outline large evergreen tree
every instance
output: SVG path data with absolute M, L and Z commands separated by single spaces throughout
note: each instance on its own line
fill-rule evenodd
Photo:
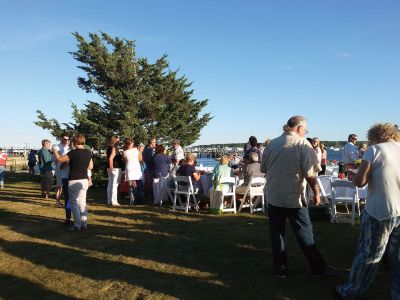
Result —
M 83 109 L 79 109 L 76 105 L 72 105 L 72 115 L 74 122 L 67 124 L 60 124 L 56 119 L 48 119 L 42 111 L 37 111 L 38 119 L 35 124 L 50 131 L 53 135 L 58 137 L 64 132 L 71 133 L 80 132 L 86 135 L 88 143 L 97 148 L 104 147 L 109 136 L 116 134 L 126 137 L 132 137 L 138 141 L 144 141 L 151 137 L 156 137 L 166 142 L 174 138 L 179 138 L 183 144 L 188 145 L 193 143 L 199 138 L 200 130 L 210 121 L 211 117 L 209 113 L 201 114 L 202 110 L 207 104 L 207 100 L 194 100 L 191 84 L 185 76 L 178 77 L 177 71 L 170 71 L 166 54 L 151 64 L 146 58 L 136 57 L 135 46 L 133 41 L 112 37 L 105 33 L 97 34 L 89 33 L 90 40 L 86 40 L 83 36 L 75 31 L 74 35 L 77 41 L 77 51 L 69 53 L 81 64 L 77 67 L 86 72 L 86 77 L 78 77 L 78 86 L 88 93 L 95 93 L 100 96 L 99 101 L 88 101 Z

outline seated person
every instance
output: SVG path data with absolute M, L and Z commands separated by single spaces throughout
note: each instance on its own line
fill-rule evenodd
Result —
M 179 168 L 181 166 L 186 163 L 186 161 L 185 159 L 181 159 L 178 163 L 177 165 L 172 165 L 174 166 L 170 169 L 168 177 L 168 188 L 171 189 L 175 189 L 175 185 L 173 177 L 177 176 L 177 171 Z
M 192 180 L 193 187 L 196 193 L 197 192 L 201 190 L 200 178 L 202 176 L 196 171 L 195 166 L 195 157 L 194 155 L 190 153 L 186 155 L 186 163 L 181 165 L 177 171 L 177 176 L 190 176 Z
M 220 164 L 214 168 L 212 176 L 212 183 L 213 183 L 210 189 L 216 189 L 220 190 L 224 187 L 219 187 L 219 180 L 223 177 L 234 177 L 233 169 L 228 165 L 229 161 L 228 157 L 224 155 L 225 156 L 222 156 L 220 160 Z
M 257 138 L 253 136 L 252 135 L 249 139 L 250 147 L 244 153 L 243 159 L 245 164 L 249 163 L 250 161 L 250 154 L 252 153 L 256 153 L 258 158 L 258 161 L 260 161 L 260 159 L 261 155 L 260 150 L 257 146 L 258 145 Z
M 243 184 L 236 188 L 236 193 L 243 193 L 245 192 L 250 181 L 251 176 L 252 177 L 265 177 L 265 173 L 262 173 L 260 169 L 261 163 L 260 165 L 258 154 L 255 152 L 253 152 L 249 154 L 249 161 L 243 168 L 242 175 L 244 180 Z

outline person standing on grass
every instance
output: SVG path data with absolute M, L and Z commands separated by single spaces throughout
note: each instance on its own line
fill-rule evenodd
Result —
M 125 181 L 129 181 L 131 199 L 138 203 L 143 202 L 143 176 L 141 168 L 142 156 L 142 152 L 134 145 L 134 141 L 130 138 L 126 138 L 124 142 L 124 150 L 123 154 L 124 160 L 126 164 L 125 173 Z
M 368 184 L 368 198 L 362 215 L 359 240 L 348 281 L 344 284 L 335 287 L 335 293 L 342 299 L 358 299 L 363 297 L 376 276 L 380 262 L 386 250 L 391 274 L 391 287 L 392 299 L 400 299 L 400 136 L 395 126 L 388 123 L 380 123 L 370 128 L 368 132 L 368 139 L 371 144 L 365 152 L 363 156 L 359 170 L 354 176 L 352 180 L 356 186 L 361 187 Z
M 5 152 L 4 154 L 1 148 L 0 149 L 0 189 L 3 189 L 4 187 L 4 179 L 5 171 L 7 163 L 7 155 Z
M 156 153 L 154 157 L 154 173 L 153 175 L 154 179 L 152 179 L 153 183 L 153 194 L 154 204 L 161 204 L 164 199 L 168 191 L 168 182 L 169 168 L 171 163 L 170 158 L 165 152 L 165 149 L 163 145 L 156 145 Z
M 68 173 L 68 168 L 61 170 L 61 164 L 57 161 L 55 165 L 56 188 L 56 205 L 61 206 L 60 198 L 63 189 L 62 178 L 66 178 L 65 173 Z M 58 151 L 59 155 L 67 154 L 70 149 L 70 140 L 68 135 L 62 135 L 61 137 L 61 141 L 58 146 L 54 147 L 53 151 L 55 152 Z
M 84 135 L 78 133 L 73 137 L 72 141 L 74 149 L 70 151 L 62 156 L 61 157 L 57 151 L 55 153 L 56 160 L 61 163 L 69 162 L 70 169 L 69 174 L 68 182 L 69 200 L 71 204 L 71 208 L 74 219 L 74 225 L 68 230 L 73 231 L 78 231 L 82 229 L 87 229 L 87 219 L 88 213 L 86 201 L 87 190 L 89 186 L 88 177 L 88 170 L 92 170 L 93 166 L 92 154 L 89 150 L 85 149 L 85 145 L 86 139 Z
M 146 196 L 151 196 L 152 194 L 153 175 L 154 171 L 154 160 L 156 144 L 156 139 L 154 138 L 150 138 L 152 139 L 149 139 L 147 144 L 144 149 L 142 154 L 143 156 L 143 160 L 146 166 L 146 168 L 143 175 L 144 175 L 144 191 Z
M 122 156 L 119 150 L 120 138 L 115 135 L 110 138 L 109 145 L 107 149 L 107 161 L 108 165 L 107 170 L 108 175 L 107 196 L 107 204 L 112 205 L 118 205 L 118 186 L 120 182 L 121 174 L 121 169 L 123 165 L 123 161 Z
M 39 163 L 39 167 L 41 175 L 41 184 L 42 196 L 47 199 L 50 195 L 50 190 L 53 184 L 54 180 L 53 169 L 54 171 L 52 157 L 50 150 L 51 148 L 51 142 L 45 138 L 42 142 L 42 147 L 38 153 Z
M 313 201 L 317 206 L 320 202 L 320 193 L 316 178 L 316 173 L 321 170 L 316 154 L 310 143 L 304 137 L 307 132 L 307 122 L 303 116 L 292 116 L 283 127 L 284 133 L 270 142 L 263 156 L 261 167 L 261 172 L 266 173 L 266 180 L 265 197 L 268 202 L 268 208 L 273 258 L 273 273 L 276 278 L 284 279 L 288 274 L 287 256 L 284 244 L 285 228 L 286 219 L 288 219 L 294 231 L 301 248 L 310 263 L 312 273 L 324 277 L 331 278 L 339 276 L 338 272 L 327 266 L 322 256 L 317 249 L 313 234 L 313 230 L 309 215 L 305 194 L 307 182 L 314 193 Z
M 28 160 L 29 174 L 33 175 L 35 174 L 35 170 L 34 169 L 37 163 L 36 152 L 34 149 L 31 149 L 28 155 Z
M 70 168 L 69 166 L 69 162 L 61 163 L 57 162 L 58 165 L 59 163 L 59 174 L 58 174 L 61 178 L 62 187 L 62 191 L 64 200 L 64 205 L 66 218 L 64 224 L 68 226 L 69 224 L 70 226 L 71 214 L 71 203 L 69 200 L 69 194 L 68 181 Z M 68 143 L 68 149 L 64 149 L 63 153 L 57 150 L 57 147 L 55 147 L 54 152 L 56 152 L 61 156 L 67 153 L 73 148 L 69 146 L 69 142 Z M 89 169 L 88 172 L 90 171 Z M 68 140 L 69 141 L 69 137 Z

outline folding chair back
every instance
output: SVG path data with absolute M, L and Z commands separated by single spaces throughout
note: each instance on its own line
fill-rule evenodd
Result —
M 187 212 L 191 206 L 198 211 L 199 207 L 197 202 L 191 178 L 190 176 L 174 176 L 175 188 L 173 202 L 173 209 L 183 210 Z M 182 199 L 182 196 L 185 196 L 186 200 L 185 203 Z M 193 204 L 190 203 L 192 198 Z
M 223 200 L 222 207 L 222 212 L 232 212 L 236 213 L 236 179 L 233 177 L 221 177 L 219 181 L 222 187 Z M 230 198 L 230 202 L 229 203 L 224 199 L 226 198 Z
M 352 208 L 350 217 L 350 221 L 353 226 L 355 222 L 355 218 L 356 212 L 360 217 L 360 211 L 359 200 L 358 189 L 351 181 L 345 180 L 331 180 L 331 188 L 332 188 L 330 197 L 331 207 L 331 221 L 332 223 L 338 220 L 339 215 L 338 215 L 336 207 L 337 204 L 343 204 L 346 206 L 347 214 L 347 219 L 345 214 L 339 214 L 344 217 L 343 220 L 347 220 L 349 212 L 347 205 L 351 204 Z M 355 211 L 357 207 L 357 212 Z
M 266 179 L 262 177 L 251 177 L 248 185 L 245 192 L 243 194 L 243 198 L 241 199 L 241 203 L 239 207 L 238 211 L 241 211 L 242 208 L 250 207 L 250 212 L 252 213 L 256 211 L 261 211 L 265 212 L 264 190 L 265 182 L 266 184 Z M 261 208 L 257 208 L 257 207 L 260 203 L 261 201 Z M 247 196 L 248 198 L 248 203 L 247 200 Z

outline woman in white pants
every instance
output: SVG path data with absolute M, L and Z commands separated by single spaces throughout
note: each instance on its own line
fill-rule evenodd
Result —
M 60 156 L 57 150 L 55 152 L 55 156 L 58 162 L 62 163 L 69 162 L 70 169 L 69 174 L 68 182 L 69 200 L 71 204 L 71 208 L 74 219 L 74 225 L 68 230 L 74 231 L 78 231 L 82 229 L 87 229 L 87 216 L 88 214 L 86 202 L 86 197 L 88 186 L 88 170 L 92 170 L 93 166 L 92 156 L 91 152 L 84 148 L 86 140 L 84 135 L 78 133 L 73 138 L 72 142 L 75 149 L 71 150 L 66 154 Z
M 121 171 L 122 165 L 123 167 L 122 155 L 120 154 L 118 146 L 120 141 L 118 136 L 112 136 L 110 139 L 108 148 L 107 149 L 107 161 L 108 165 L 107 170 L 108 175 L 107 198 L 107 204 L 115 206 L 120 206 L 117 200 L 118 194 L 118 186 L 120 182 Z

